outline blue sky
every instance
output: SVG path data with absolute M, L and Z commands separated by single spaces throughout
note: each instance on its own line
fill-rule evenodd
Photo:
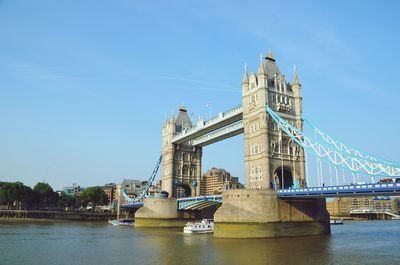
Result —
M 183 103 L 196 118 L 199 114 L 208 117 L 207 102 L 212 101 L 212 115 L 241 103 L 241 83 L 244 62 L 248 64 L 250 71 L 257 71 L 260 53 L 266 53 L 270 47 L 281 70 L 291 81 L 293 65 L 296 63 L 303 90 L 304 114 L 317 125 L 343 141 L 361 149 L 400 162 L 398 133 L 400 129 L 399 117 L 400 85 L 398 78 L 400 70 L 398 3 L 393 1 L 299 1 L 38 1 L 0 0 L 0 180 L 13 181 L 19 180 L 29 185 L 43 180 L 58 188 L 76 183 L 87 186 L 120 181 L 124 178 L 147 179 L 161 151 L 161 129 L 165 114 L 169 115 Z M 225 168 L 244 181 L 243 136 L 236 137 L 204 148 L 203 171 L 213 166 Z

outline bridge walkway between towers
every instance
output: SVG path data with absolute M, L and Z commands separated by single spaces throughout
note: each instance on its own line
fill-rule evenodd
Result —
M 182 144 L 188 142 L 212 132 L 223 128 L 234 123 L 236 123 L 242 120 L 243 110 L 241 105 L 233 108 L 227 111 L 221 113 L 215 117 L 208 120 L 196 127 L 193 127 L 175 135 L 172 140 L 174 144 Z

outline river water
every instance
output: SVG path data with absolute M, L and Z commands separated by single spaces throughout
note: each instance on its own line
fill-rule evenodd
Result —
M 4 265 L 51 264 L 94 264 L 98 265 L 121 264 L 222 264 L 247 264 L 251 265 L 266 264 L 371 264 L 400 264 L 400 221 L 349 221 L 342 225 L 332 226 L 332 236 L 312 236 L 291 238 L 257 239 L 246 240 L 240 239 L 215 239 L 211 234 L 195 235 L 184 235 L 180 229 L 159 229 L 123 227 L 117 227 L 106 224 L 96 223 L 74 223 L 66 222 L 44 223 L 0 223 L 0 264 Z

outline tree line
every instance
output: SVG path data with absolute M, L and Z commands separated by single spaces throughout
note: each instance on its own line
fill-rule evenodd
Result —
M 65 209 L 67 207 L 76 209 L 82 207 L 86 207 L 90 202 L 93 206 L 100 205 L 105 205 L 109 203 L 108 197 L 101 187 L 97 186 L 88 188 L 73 196 L 68 195 L 63 192 L 59 193 L 54 191 L 48 183 L 39 182 L 32 188 L 23 184 L 22 182 L 0 182 L 0 205 L 6 205 L 8 209 L 12 208 L 23 209 L 47 209 L 56 207 Z

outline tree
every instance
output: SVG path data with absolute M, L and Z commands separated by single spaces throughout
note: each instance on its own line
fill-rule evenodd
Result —
M 105 205 L 109 203 L 109 201 L 107 195 L 101 187 L 96 186 L 94 187 L 90 187 L 84 190 L 79 196 L 79 198 L 82 204 L 86 206 L 90 201 L 94 205 L 92 206 L 101 205 Z
M 8 208 L 11 204 L 21 204 L 22 202 L 27 203 L 25 202 L 30 202 L 33 196 L 33 192 L 31 188 L 27 186 L 20 182 L 3 182 L 0 186 L 0 204 L 6 204 Z
M 36 198 L 36 202 L 46 205 L 53 205 L 57 203 L 58 199 L 58 195 L 57 193 L 53 191 L 52 187 L 47 183 L 39 182 L 34 187 L 33 191 L 35 192 Z
M 67 207 L 71 207 L 71 206 L 75 208 L 76 206 L 77 208 L 77 198 L 74 196 L 68 195 L 63 192 L 62 192 L 61 196 L 58 201 L 59 208 L 60 207 L 62 208 Z

